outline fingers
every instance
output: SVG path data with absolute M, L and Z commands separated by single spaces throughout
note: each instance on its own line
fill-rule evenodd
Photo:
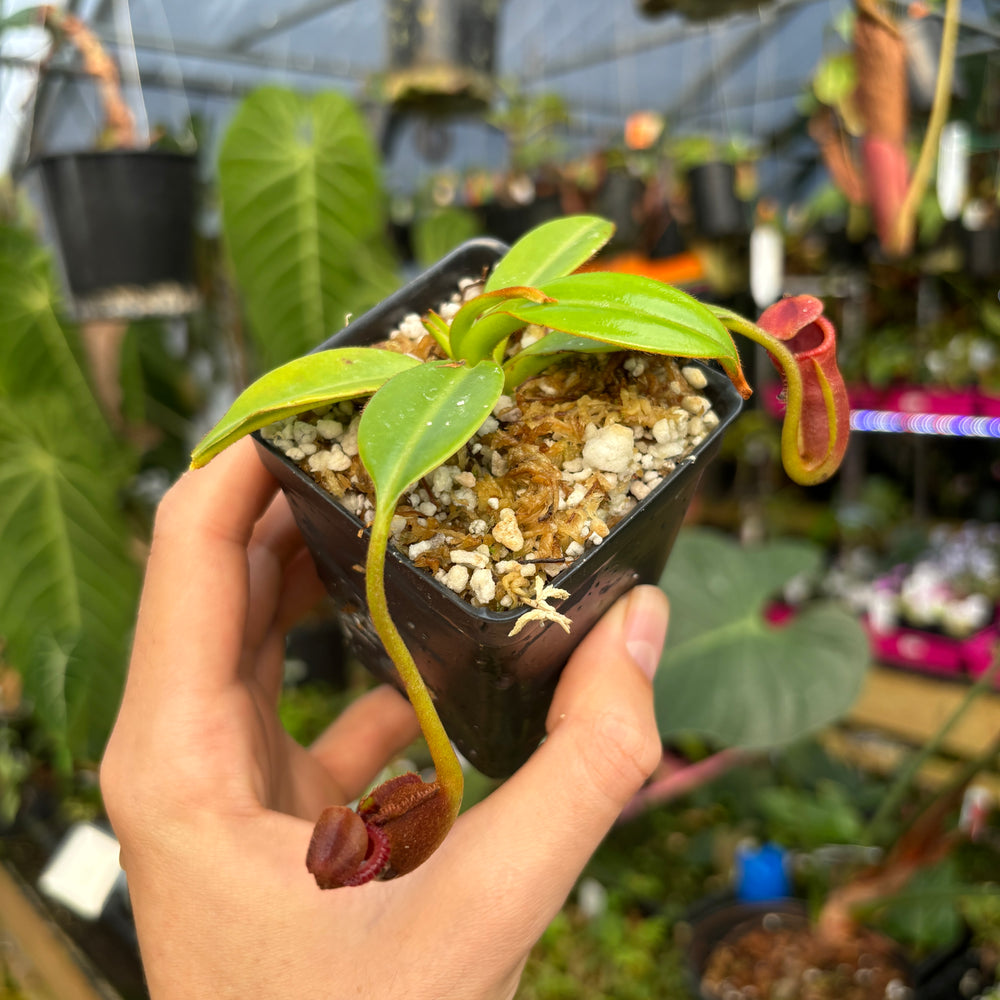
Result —
M 316 571 L 315 564 L 309 552 L 303 547 L 288 560 L 284 570 L 282 589 L 274 616 L 274 627 L 283 634 L 297 624 L 320 602 L 326 591 Z
M 352 801 L 369 787 L 382 769 L 418 737 L 420 731 L 415 714 L 407 700 L 391 686 L 383 685 L 367 693 L 348 707 L 313 744 L 311 752 L 324 766 L 342 793 L 344 803 Z
M 248 551 L 249 573 L 249 600 L 244 641 L 242 671 L 246 677 L 256 679 L 272 701 L 276 701 L 280 693 L 283 677 L 285 634 L 316 605 L 325 592 L 284 495 L 277 495 L 257 525 Z
M 655 587 L 638 587 L 619 601 L 582 642 L 565 668 L 548 718 L 549 738 L 508 782 L 460 819 L 441 851 L 454 884 L 470 887 L 461 904 L 476 907 L 475 899 L 491 901 L 487 924 L 495 935 L 508 935 L 512 946 L 529 947 L 558 910 L 586 862 L 631 796 L 636 792 L 658 763 L 662 749 L 654 718 L 651 679 L 657 665 L 666 630 L 668 610 L 665 596 Z
M 237 671 L 247 612 L 247 546 L 256 522 L 274 496 L 276 484 L 256 456 L 252 442 L 246 439 L 233 446 L 202 469 L 187 473 L 167 492 L 158 509 L 137 624 L 127 694 L 139 685 L 152 701 L 182 691 L 211 691 L 232 680 Z

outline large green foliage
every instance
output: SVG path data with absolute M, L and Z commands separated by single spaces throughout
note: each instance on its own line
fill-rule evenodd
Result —
M 786 540 L 746 549 L 721 534 L 702 529 L 691 529 L 680 534 L 661 584 L 671 601 L 671 627 L 656 680 L 656 711 L 661 734 L 699 733 L 727 745 L 762 747 L 781 745 L 837 719 L 847 711 L 858 692 L 870 659 L 866 635 L 854 616 L 832 603 L 822 602 L 803 610 L 785 625 L 775 626 L 765 620 L 765 607 L 795 576 L 817 572 L 821 559 L 820 549 L 806 542 Z
M 99 411 L 81 367 L 79 342 L 63 326 L 57 314 L 57 300 L 49 257 L 30 232 L 12 226 L 0 225 L 0 299 L 2 331 L 0 338 L 0 395 L 4 398 L 23 398 L 59 386 L 75 401 L 87 420 L 99 418 Z
M 64 763 L 71 757 L 94 759 L 100 751 L 117 706 L 138 590 L 139 572 L 129 550 L 130 530 L 121 509 L 118 487 L 130 473 L 130 454 L 108 429 L 81 367 L 74 329 L 60 322 L 48 259 L 29 234 L 7 228 L 0 231 L 0 497 L 0 631 L 9 663 L 21 672 L 40 725 L 55 744 Z
M 343 325 L 348 313 L 364 311 L 396 286 L 395 267 L 384 238 L 384 196 L 380 185 L 378 155 L 361 118 L 350 99 L 334 91 L 305 96 L 277 87 L 264 87 L 244 99 L 224 137 L 219 160 L 219 180 L 225 241 L 245 300 L 253 340 L 265 369 L 305 353 Z

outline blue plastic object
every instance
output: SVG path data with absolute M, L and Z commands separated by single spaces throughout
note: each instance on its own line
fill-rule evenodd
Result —
M 792 893 L 788 871 L 788 852 L 776 844 L 768 843 L 763 845 L 752 844 L 742 845 L 737 848 L 735 859 L 735 890 L 738 898 L 744 902 L 764 902 L 788 897 Z

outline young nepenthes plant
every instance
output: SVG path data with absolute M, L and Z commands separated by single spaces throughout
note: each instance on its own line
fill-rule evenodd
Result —
M 610 240 L 614 226 L 593 216 L 571 216 L 541 225 L 514 244 L 486 278 L 482 291 L 461 306 L 449 324 L 433 311 L 423 321 L 443 357 L 426 361 L 377 347 L 346 347 L 317 352 L 279 367 L 247 388 L 192 453 L 192 467 L 200 467 L 239 438 L 276 421 L 344 401 L 367 398 L 358 427 L 358 455 L 375 488 L 375 502 L 365 562 L 366 597 L 370 616 L 420 721 L 437 774 L 432 783 L 410 773 L 381 784 L 361 799 L 356 810 L 330 806 L 317 821 L 306 864 L 322 889 L 405 875 L 434 852 L 457 817 L 463 794 L 462 769 L 411 654 L 394 623 L 387 604 L 383 574 L 396 506 L 413 484 L 448 460 L 474 436 L 504 394 L 558 361 L 577 354 L 629 351 L 717 361 L 743 396 L 750 396 L 730 330 L 767 347 L 785 380 L 787 407 L 782 434 L 782 456 L 788 474 L 799 483 L 814 484 L 833 475 L 845 451 L 848 432 L 847 395 L 835 359 L 835 333 L 818 300 L 806 295 L 785 299 L 768 309 L 756 324 L 722 308 L 706 305 L 677 289 L 644 276 L 580 269 Z M 529 324 L 545 329 L 546 334 L 522 348 L 511 338 Z

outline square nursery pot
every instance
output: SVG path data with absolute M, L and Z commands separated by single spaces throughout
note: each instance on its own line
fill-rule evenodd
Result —
M 708 394 L 721 421 L 687 461 L 681 464 L 597 545 L 551 582 L 571 593 L 557 608 L 573 621 L 570 635 L 552 622 L 530 625 L 512 638 L 508 634 L 524 608 L 498 612 L 471 606 L 389 545 L 385 578 L 389 609 L 434 697 L 448 734 L 474 767 L 491 777 L 507 777 L 527 759 L 544 735 L 545 717 L 561 670 L 574 648 L 615 600 L 639 582 L 656 584 L 705 466 L 718 449 L 722 433 L 740 410 L 741 399 L 725 375 L 705 366 Z M 256 434 L 255 439 L 263 461 L 281 483 L 321 577 L 340 611 L 347 640 L 354 653 L 378 677 L 396 681 L 396 674 L 367 614 L 363 571 L 368 535 L 359 521 L 294 464 Z M 453 294 L 461 277 L 477 276 L 504 254 L 506 246 L 492 239 L 471 240 L 316 349 L 365 345 L 385 338 L 406 314 L 436 308 Z
M 199 304 L 195 281 L 195 223 L 197 192 L 197 161 L 194 155 L 157 150 L 131 149 L 52 154 L 33 161 L 48 220 L 78 320 L 175 315 L 191 312 Z

